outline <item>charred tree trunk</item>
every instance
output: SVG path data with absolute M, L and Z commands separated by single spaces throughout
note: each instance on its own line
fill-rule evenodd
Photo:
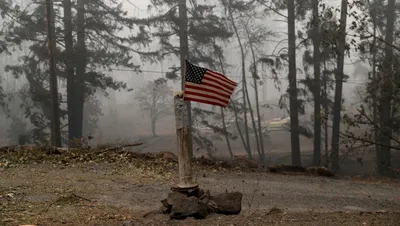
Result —
M 342 93 L 344 73 L 344 59 L 346 36 L 346 28 L 347 16 L 348 0 L 342 0 L 341 5 L 340 29 L 339 31 L 340 33 L 338 43 L 338 53 L 336 73 L 335 90 L 334 104 L 333 111 L 333 118 L 332 139 L 331 146 L 332 144 L 331 161 L 331 166 L 332 170 L 337 171 L 339 170 L 339 141 L 340 127 L 341 117 L 342 97 Z
M 376 60 L 377 54 L 377 47 L 376 43 L 377 39 L 376 38 L 377 33 L 376 8 L 374 7 L 378 6 L 375 3 L 376 0 L 374 0 L 372 7 L 371 5 L 369 6 L 373 8 L 371 10 L 373 26 L 373 37 L 374 35 L 372 47 L 373 45 L 372 54 L 373 54 L 372 59 L 372 82 L 371 86 L 372 90 L 372 112 L 373 116 L 372 117 L 374 125 L 375 126 L 379 124 L 378 119 L 378 110 L 377 97 L 378 99 L 377 93 L 378 89 L 377 84 L 377 75 L 376 71 L 377 59 Z M 380 149 L 379 142 L 380 144 L 378 131 L 375 127 L 374 131 L 374 135 L 376 156 L 378 157 L 379 155 L 379 147 Z
M 62 145 L 61 137 L 60 118 L 60 113 L 58 95 L 58 83 L 56 71 L 55 53 L 56 47 L 54 19 L 56 17 L 54 16 L 53 1 L 51 0 L 46 0 L 46 6 L 47 28 L 48 46 L 50 73 L 50 90 L 52 102 L 51 127 L 51 142 L 52 146 L 61 147 Z
M 292 161 L 292 165 L 297 166 L 301 166 L 300 144 L 299 135 L 298 105 L 297 92 L 296 66 L 296 51 L 295 20 L 295 0 L 288 0 L 288 45 L 289 53 L 288 51 L 289 59 L 289 87 L 290 111 L 290 127 L 291 139 Z
M 321 79 L 320 72 L 321 74 L 320 66 L 321 62 L 320 61 L 320 33 L 319 8 L 319 0 L 313 0 L 313 24 L 312 22 L 313 28 L 313 55 L 314 77 L 314 142 L 313 165 L 318 167 L 321 163 Z
M 388 3 L 386 13 L 387 20 L 386 25 L 385 48 L 385 59 L 383 65 L 383 71 L 382 76 L 383 84 L 381 88 L 379 105 L 380 123 L 380 144 L 382 145 L 377 153 L 377 169 L 379 174 L 384 175 L 390 175 L 391 160 L 391 156 L 390 149 L 392 134 L 392 121 L 391 119 L 392 97 L 393 88 L 392 90 L 393 82 L 393 49 L 392 47 L 394 36 L 395 4 L 395 0 L 389 0 Z
M 76 137 L 76 115 L 74 109 L 74 86 L 75 82 L 74 69 L 74 57 L 72 27 L 72 7 L 71 0 L 64 0 L 63 3 L 64 19 L 63 17 L 64 23 L 64 28 L 65 50 L 65 62 L 67 78 L 67 98 L 68 120 L 68 134 L 69 146 L 72 146 L 74 137 Z
M 323 90 L 324 95 L 323 99 L 324 119 L 324 132 L 325 136 L 324 137 L 325 157 L 325 167 L 329 167 L 329 145 L 328 141 L 329 133 L 328 127 L 329 117 L 328 95 L 328 85 L 327 87 L 328 80 L 328 76 L 325 74 L 327 69 L 326 64 L 326 57 L 324 57 L 324 77 L 323 84 L 324 92 Z
M 77 0 L 77 37 L 76 60 L 76 72 L 75 89 L 74 98 L 75 96 L 74 103 L 74 108 L 76 116 L 76 127 L 74 130 L 73 138 L 79 139 L 82 137 L 83 129 L 84 99 L 85 101 L 85 78 L 87 57 L 86 56 L 85 31 L 85 10 L 86 0 Z

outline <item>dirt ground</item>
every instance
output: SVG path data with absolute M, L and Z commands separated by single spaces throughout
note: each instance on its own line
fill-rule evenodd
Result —
M 36 163 L 27 161 L 26 163 L 0 168 L 0 225 L 36 224 L 41 225 L 191 225 L 400 225 L 400 181 L 395 179 L 348 177 L 325 178 L 300 175 L 280 175 L 263 172 L 246 172 L 238 170 L 210 168 L 195 166 L 195 177 L 201 188 L 208 189 L 213 193 L 229 191 L 243 192 L 242 213 L 236 216 L 211 215 L 204 220 L 185 219 L 180 221 L 169 220 L 168 216 L 155 214 L 143 217 L 145 213 L 159 208 L 162 200 L 167 196 L 171 185 L 177 182 L 177 168 L 175 163 L 163 163 L 153 167 L 145 161 L 138 162 L 118 161 L 109 163 L 100 161 L 77 162 L 62 164 L 52 161 L 43 161 Z

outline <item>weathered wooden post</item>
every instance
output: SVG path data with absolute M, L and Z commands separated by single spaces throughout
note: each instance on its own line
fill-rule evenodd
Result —
M 179 183 L 172 188 L 175 190 L 187 190 L 199 188 L 197 183 L 193 182 L 192 169 L 192 161 L 190 153 L 190 132 L 189 128 L 190 124 L 187 105 L 183 98 L 183 91 L 174 92 L 174 106 L 176 126 L 176 130 L 178 150 L 179 179 Z

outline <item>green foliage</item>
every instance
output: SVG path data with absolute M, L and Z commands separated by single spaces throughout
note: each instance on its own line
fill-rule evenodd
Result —
M 131 61 L 133 54 L 140 53 L 140 48 L 147 47 L 151 41 L 144 26 L 136 26 L 137 20 L 127 16 L 127 12 L 122 9 L 122 5 L 116 2 L 107 2 L 103 0 L 89 1 L 86 6 L 85 23 L 85 28 L 87 55 L 87 62 L 85 79 L 86 100 L 97 91 L 104 92 L 109 88 L 117 90 L 126 88 L 126 84 L 115 80 L 106 73 L 112 66 L 119 66 L 139 70 L 139 66 Z M 48 137 L 47 129 L 50 122 L 50 110 L 51 105 L 49 87 L 49 79 L 48 56 L 46 37 L 45 5 L 41 2 L 31 3 L 29 7 L 23 9 L 18 4 L 12 3 L 7 4 L 3 1 L 0 5 L 0 9 L 6 21 L 2 31 L 8 44 L 20 48 L 30 48 L 30 53 L 20 57 L 20 64 L 6 65 L 6 71 L 10 71 L 16 79 L 25 76 L 29 83 L 29 90 L 25 95 L 26 101 L 23 105 L 24 111 L 34 127 L 33 131 L 35 139 L 45 143 Z M 65 68 L 64 29 L 62 22 L 62 8 L 59 1 L 55 1 L 54 7 L 55 15 L 55 28 L 57 49 L 56 56 L 57 74 L 60 80 L 64 82 L 66 78 Z M 62 120 L 66 118 L 67 109 L 62 104 L 61 115 Z M 124 37 L 119 33 L 130 30 L 134 35 Z M 76 10 L 72 9 L 72 20 L 75 24 Z M 60 103 L 65 103 L 64 97 L 59 95 Z M 75 35 L 76 24 L 73 25 Z M 77 39 L 74 35 L 74 44 Z M 4 46 L 1 42 L 0 46 Z
M 224 59 L 222 44 L 228 40 L 233 34 L 226 25 L 226 19 L 218 15 L 218 5 L 205 2 L 201 4 L 195 0 L 190 2 L 187 6 L 188 24 L 188 46 L 190 55 L 188 59 L 191 63 L 199 65 L 200 64 L 211 69 L 218 68 L 219 63 L 215 58 L 216 55 Z M 175 40 L 179 38 L 181 22 L 179 18 L 179 13 L 178 6 L 179 0 L 170 0 L 166 1 L 152 0 L 150 10 L 154 9 L 162 12 L 158 15 L 147 20 L 148 25 L 155 29 L 151 33 L 153 38 L 158 41 L 158 49 L 145 55 L 152 57 L 153 61 L 169 57 L 180 57 L 180 45 Z M 200 129 L 195 127 L 201 125 L 210 128 L 214 131 L 221 132 L 220 127 L 214 127 L 205 119 L 210 116 L 210 112 L 207 112 L 199 108 L 194 108 L 192 111 L 192 120 L 194 124 L 192 132 L 194 141 L 202 148 L 206 149 L 210 153 L 214 152 L 215 148 L 211 139 L 204 134 Z M 166 73 L 165 77 L 169 79 L 178 80 L 179 78 L 180 65 L 172 67 L 170 71 Z M 168 8 L 165 12 L 162 9 Z
M 226 19 L 222 17 L 218 16 L 218 12 L 217 5 L 208 3 L 198 4 L 197 1 L 191 1 L 187 7 L 188 15 L 188 23 L 189 59 L 192 64 L 204 64 L 211 68 L 216 68 L 216 61 L 212 54 L 216 50 L 215 45 L 219 46 L 220 42 L 226 41 L 233 35 L 225 25 Z M 149 19 L 148 20 L 149 25 L 155 30 L 151 32 L 152 38 L 158 41 L 159 48 L 148 55 L 156 59 L 174 56 L 175 57 L 180 57 L 180 46 L 175 40 L 179 38 L 180 24 L 178 6 L 178 0 L 170 0 L 166 1 L 152 0 L 152 6 L 150 7 L 160 11 L 163 9 L 168 8 L 167 12 Z M 177 73 L 180 67 L 176 66 L 171 71 L 166 74 L 167 78 L 172 79 L 176 79 L 180 76 Z

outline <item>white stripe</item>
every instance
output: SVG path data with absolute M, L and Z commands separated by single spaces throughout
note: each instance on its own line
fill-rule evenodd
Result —
M 208 73 L 210 74 L 205 74 L 204 78 L 203 79 L 207 77 L 211 79 L 212 79 L 216 80 L 220 82 L 227 87 L 231 88 L 229 89 L 234 89 L 236 86 L 229 83 L 220 78 L 219 77 L 219 76 L 212 73 Z
M 229 79 L 225 77 L 225 78 L 222 78 L 222 76 L 214 72 L 209 70 L 208 73 L 214 77 L 215 78 L 227 84 L 229 84 L 229 86 L 233 87 L 237 86 L 227 81 L 228 80 L 229 80 Z M 224 79 L 228 79 L 226 80 Z
M 224 91 L 225 90 L 215 88 L 207 85 L 198 84 L 194 83 L 189 83 L 188 81 L 188 85 L 189 84 L 192 86 L 203 88 L 205 88 L 213 91 L 218 92 L 225 95 L 231 96 L 232 93 Z
M 229 89 L 211 80 L 205 79 L 207 77 L 204 77 L 202 81 L 202 84 L 205 85 L 209 84 L 213 85 L 217 87 L 219 87 L 226 92 L 231 93 L 233 92 L 233 90 L 229 90 Z
M 226 103 L 224 103 L 218 100 L 204 97 L 200 96 L 185 94 L 184 97 L 197 99 L 207 101 L 212 102 L 225 106 L 228 104 Z
M 221 96 L 217 94 L 204 91 L 191 88 L 187 88 L 184 90 L 189 91 L 195 93 L 202 94 L 206 95 L 215 96 L 223 100 L 228 101 L 229 101 L 230 98 L 228 98 Z

